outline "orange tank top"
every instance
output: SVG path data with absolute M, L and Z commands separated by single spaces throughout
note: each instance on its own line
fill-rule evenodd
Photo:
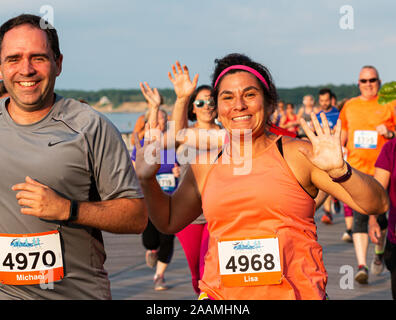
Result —
M 315 202 L 301 187 L 277 147 L 278 138 L 262 152 L 252 159 L 252 169 L 249 175 L 234 175 L 234 165 L 222 163 L 221 159 L 227 155 L 222 155 L 217 163 L 213 165 L 208 174 L 202 193 L 202 201 L 203 211 L 208 223 L 208 228 L 210 236 L 208 252 L 205 257 L 205 268 L 203 277 L 200 283 L 200 289 L 215 299 L 240 300 L 285 299 L 325 299 L 325 289 L 327 281 L 327 273 L 324 266 L 322 256 L 322 248 L 317 241 L 316 226 L 314 220 Z M 265 238 L 274 234 L 278 240 L 281 275 L 280 283 L 275 284 L 251 285 L 251 276 L 245 275 L 248 285 L 230 286 L 224 283 L 223 279 L 220 275 L 218 242 L 227 239 Z M 230 260 L 227 265 L 232 268 L 238 267 L 244 271 L 248 259 L 242 258 L 239 262 Z M 253 239 L 250 244 L 255 244 Z

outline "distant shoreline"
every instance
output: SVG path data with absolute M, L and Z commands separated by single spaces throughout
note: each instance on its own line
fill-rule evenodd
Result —
M 112 104 L 101 105 L 97 104 L 91 106 L 98 111 L 104 113 L 143 113 L 147 111 L 148 110 L 146 102 L 124 102 L 119 106 L 115 108 L 114 108 Z M 169 105 L 162 105 L 162 106 L 167 112 L 171 112 L 173 108 L 173 106 Z
M 147 111 L 147 106 L 140 89 L 134 89 L 104 89 L 93 91 L 57 89 L 55 91 L 60 95 L 67 98 L 83 99 L 93 105 L 95 109 L 104 112 L 132 112 L 134 113 Z M 341 85 L 336 85 L 328 84 L 317 86 L 301 86 L 293 88 L 277 88 L 277 92 L 280 99 L 288 103 L 293 103 L 296 107 L 301 105 L 303 97 L 308 94 L 314 95 L 316 101 L 319 90 L 326 87 L 333 91 L 336 94 L 338 102 L 345 98 L 349 98 L 360 95 L 358 88 L 355 84 Z M 163 97 L 167 111 L 171 111 L 176 98 L 174 90 L 170 88 L 163 88 L 158 90 Z

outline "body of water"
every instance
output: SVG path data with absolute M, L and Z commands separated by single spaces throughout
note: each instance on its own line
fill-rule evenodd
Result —
M 127 147 L 130 152 L 133 150 L 133 146 L 131 144 L 131 134 L 134 128 L 136 122 L 139 116 L 143 114 L 144 113 L 101 113 L 112 122 L 120 132 L 125 143 Z
M 122 134 L 127 134 L 132 132 L 134 128 L 136 121 L 140 115 L 144 114 L 142 113 L 101 113 L 105 116 L 113 123 Z

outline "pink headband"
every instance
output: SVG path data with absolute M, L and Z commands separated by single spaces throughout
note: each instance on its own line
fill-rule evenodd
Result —
M 251 73 L 257 77 L 265 86 L 267 89 L 268 91 L 269 89 L 269 87 L 266 80 L 264 78 L 259 72 L 252 68 L 244 65 L 233 65 L 223 70 L 217 78 L 214 85 L 214 87 L 215 89 L 221 77 L 226 73 L 231 70 L 236 69 L 247 71 Z

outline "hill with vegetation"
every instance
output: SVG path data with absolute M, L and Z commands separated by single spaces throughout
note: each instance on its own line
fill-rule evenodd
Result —
M 144 98 L 140 90 L 141 89 L 105 89 L 94 91 L 72 90 L 64 90 L 60 89 L 55 91 L 59 94 L 67 98 L 82 99 L 92 105 L 97 105 L 105 96 L 107 101 L 112 104 L 112 109 L 115 110 L 126 103 L 144 102 Z M 358 95 L 359 91 L 356 85 L 341 85 L 337 86 L 329 84 L 322 86 L 305 86 L 293 88 L 278 88 L 278 95 L 281 100 L 292 103 L 296 106 L 300 106 L 304 95 L 309 94 L 313 95 L 317 101 L 318 91 L 323 88 L 326 87 L 330 89 L 336 94 L 338 101 L 339 101 L 345 98 L 350 98 Z M 164 98 L 164 103 L 167 105 L 173 105 L 176 98 L 173 89 L 166 88 L 164 89 L 159 89 L 159 91 Z

